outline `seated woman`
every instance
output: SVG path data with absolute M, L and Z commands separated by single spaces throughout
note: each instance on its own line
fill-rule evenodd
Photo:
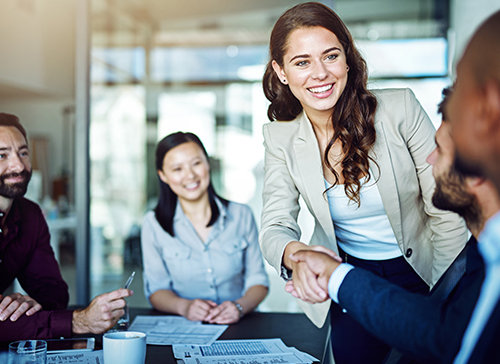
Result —
M 153 307 L 161 311 L 182 315 L 190 320 L 222 324 L 235 323 L 245 314 L 253 310 L 266 297 L 268 290 L 268 278 L 265 271 L 259 246 L 257 229 L 251 210 L 247 206 L 223 199 L 216 194 L 212 185 L 207 152 L 198 137 L 191 133 L 176 132 L 167 136 L 158 143 L 156 151 L 156 168 L 160 181 L 160 196 L 156 208 L 146 214 L 142 227 L 141 240 L 143 255 L 145 293 Z

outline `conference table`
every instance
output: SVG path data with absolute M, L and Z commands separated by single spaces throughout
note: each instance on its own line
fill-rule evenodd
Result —
M 238 323 L 230 325 L 218 340 L 239 339 L 260 339 L 281 338 L 285 345 L 296 348 L 313 356 L 318 359 L 320 363 L 329 363 L 328 356 L 329 325 L 325 325 L 321 328 L 315 327 L 303 313 L 269 313 L 253 312 L 243 317 Z M 178 363 L 174 357 L 171 346 L 147 345 L 146 364 L 169 363 Z M 162 313 L 152 309 L 142 308 L 130 308 L 131 323 L 136 315 L 162 315 Z M 97 337 L 99 346 L 101 338 Z
M 318 363 L 326 364 L 331 362 L 329 358 L 331 354 L 329 342 L 329 325 L 325 324 L 322 328 L 316 328 L 303 313 L 268 313 L 254 312 L 244 316 L 238 323 L 230 325 L 219 338 L 218 340 L 250 339 L 269 339 L 280 338 L 288 347 L 295 347 L 299 350 L 307 353 L 318 359 Z M 177 360 L 173 356 L 172 346 L 168 345 L 163 346 L 157 345 L 147 345 L 146 364 L 156 364 L 160 363 L 165 364 L 172 363 L 177 364 Z M 130 308 L 130 323 L 138 315 L 163 315 L 165 314 L 152 309 L 144 308 Z M 92 336 L 96 338 L 96 349 L 102 349 L 102 335 L 90 335 L 76 335 L 85 337 Z M 0 347 L 0 363 L 7 357 L 6 347 Z

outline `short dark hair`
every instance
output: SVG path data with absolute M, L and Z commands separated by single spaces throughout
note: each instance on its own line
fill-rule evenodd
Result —
M 156 219 L 163 229 L 172 236 L 175 236 L 173 225 L 173 219 L 175 215 L 175 211 L 177 204 L 177 196 L 168 185 L 159 178 L 160 187 L 160 194 L 158 202 L 154 210 Z M 162 170 L 164 157 L 169 151 L 175 147 L 185 143 L 192 142 L 199 146 L 208 160 L 209 156 L 200 139 L 194 133 L 176 132 L 168 135 L 158 142 L 155 155 L 156 159 L 155 164 L 157 171 Z M 225 207 L 229 202 L 216 194 L 210 178 L 208 189 L 209 201 L 212 215 L 206 227 L 213 225 L 220 215 L 219 209 L 214 198 L 218 198 Z
M 442 91 L 442 97 L 443 97 L 441 101 L 438 105 L 438 113 L 442 115 L 442 121 L 447 121 L 448 119 L 446 112 L 446 106 L 453 91 L 453 88 L 451 86 L 444 88 Z
M 7 113 L 0 113 L 0 126 L 14 127 L 18 129 L 24 137 L 27 142 L 27 136 L 26 131 L 22 125 L 21 124 L 18 117 L 15 115 Z

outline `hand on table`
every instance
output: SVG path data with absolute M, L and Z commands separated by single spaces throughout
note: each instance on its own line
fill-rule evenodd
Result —
M 7 296 L 0 295 L 0 321 L 6 321 L 9 317 L 11 321 L 15 321 L 24 314 L 26 314 L 26 316 L 30 316 L 42 309 L 42 306 L 34 299 L 27 295 L 23 295 L 20 293 L 14 293 Z
M 80 310 L 73 311 L 72 329 L 75 334 L 87 333 L 100 334 L 112 328 L 116 323 L 125 313 L 124 308 L 126 304 L 124 298 L 132 295 L 134 293 L 131 290 L 122 288 L 111 292 L 102 294 L 94 298 L 88 307 Z
M 214 301 L 199 299 L 195 299 L 186 302 L 188 302 L 186 306 L 182 315 L 188 319 L 194 321 L 205 321 L 208 316 L 213 308 L 217 307 L 217 305 Z
M 229 324 L 238 322 L 240 318 L 240 312 L 236 306 L 232 301 L 225 301 L 211 310 L 208 315 L 204 320 L 210 323 L 215 324 Z
M 333 271 L 342 261 L 340 257 L 336 255 L 333 251 L 322 246 L 312 246 L 308 248 L 300 250 L 289 256 L 290 260 L 294 263 L 292 277 L 292 281 L 287 282 L 284 289 L 290 294 L 307 302 L 312 303 L 325 302 L 328 298 L 328 281 Z

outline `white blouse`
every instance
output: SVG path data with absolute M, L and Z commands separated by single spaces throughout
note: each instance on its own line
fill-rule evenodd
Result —
M 331 188 L 326 192 L 328 199 L 330 211 L 334 226 L 338 245 L 348 254 L 361 259 L 372 260 L 383 260 L 395 258 L 402 255 L 393 231 L 383 205 L 381 197 L 377 187 L 374 182 L 365 183 L 366 177 L 361 178 L 360 201 L 360 206 L 355 202 L 350 200 L 346 195 L 344 189 L 344 185 L 337 185 Z M 325 185 L 328 189 L 331 185 L 325 179 Z

